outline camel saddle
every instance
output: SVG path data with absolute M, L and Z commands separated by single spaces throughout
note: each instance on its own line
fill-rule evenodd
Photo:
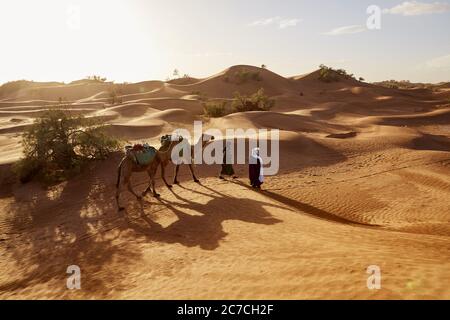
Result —
M 157 153 L 157 150 L 153 147 L 146 143 L 144 144 L 136 144 L 132 146 L 127 146 L 125 147 L 126 155 L 132 159 L 136 164 L 142 166 L 146 166 L 150 164 L 155 158 Z

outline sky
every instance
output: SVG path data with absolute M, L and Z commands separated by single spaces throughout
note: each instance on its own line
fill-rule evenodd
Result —
M 100 75 L 117 82 L 133 82 L 158 79 L 163 80 L 171 77 L 175 68 L 182 74 L 200 78 L 213 75 L 233 65 L 246 64 L 259 66 L 265 64 L 271 70 L 284 76 L 294 76 L 314 71 L 321 64 L 344 69 L 371 82 L 392 79 L 419 82 L 433 82 L 450 81 L 450 0 L 437 1 L 367 0 L 282 0 L 170 0 L 1 0 L 0 5 L 0 83 L 21 79 L 40 81 L 73 81 L 91 75 Z M 370 5 L 376 5 L 374 11 L 367 12 Z

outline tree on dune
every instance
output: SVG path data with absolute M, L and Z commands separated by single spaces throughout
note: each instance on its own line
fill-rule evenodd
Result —
M 73 115 L 68 111 L 60 109 L 51 109 L 42 115 L 23 135 L 22 143 L 24 148 L 24 157 L 15 166 L 15 170 L 22 182 L 26 182 L 36 177 L 43 182 L 54 182 L 63 180 L 80 171 L 83 165 L 90 160 L 104 159 L 112 152 L 119 149 L 120 143 L 115 139 L 106 134 L 104 126 L 101 121 Z

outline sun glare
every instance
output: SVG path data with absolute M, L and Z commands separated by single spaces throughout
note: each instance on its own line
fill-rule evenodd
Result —
M 16 79 L 19 74 L 21 78 L 39 81 L 70 81 L 82 78 L 95 73 L 116 81 L 137 81 L 160 74 L 159 68 L 162 59 L 161 50 L 154 35 L 156 31 L 140 12 L 141 8 L 133 2 L 123 1 L 54 1 L 50 0 L 32 1 L 8 1 L 8 6 L 4 6 L 1 11 L 0 27 L 3 42 L 7 44 L 6 50 L 2 50 L 2 61 L 7 61 L 2 67 L 1 82 Z

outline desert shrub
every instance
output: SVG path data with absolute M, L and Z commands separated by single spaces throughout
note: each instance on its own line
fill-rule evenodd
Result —
M 109 101 L 110 105 L 114 105 L 118 102 L 117 98 L 117 94 L 115 90 L 109 92 Z
M 319 81 L 320 80 L 324 82 L 335 82 L 339 81 L 339 79 L 336 73 L 332 68 L 322 65 L 320 67 Z
M 106 82 L 107 78 L 106 77 L 102 77 L 97 75 L 92 75 L 94 76 L 89 76 L 88 75 L 87 80 L 92 80 L 90 81 L 102 83 Z
M 93 76 L 88 76 L 82 79 L 73 81 L 68 84 L 74 85 L 77 84 L 99 84 L 106 83 L 107 79 L 106 77 L 102 77 L 97 75 L 91 75 Z
M 274 100 L 269 98 L 264 92 L 264 88 L 260 88 L 257 92 L 250 96 L 242 95 L 238 92 L 235 93 L 234 98 L 232 105 L 232 110 L 235 112 L 260 111 L 268 111 L 273 108 L 275 104 Z
M 241 69 L 241 70 L 235 72 L 234 77 L 237 84 L 241 84 L 245 83 L 249 81 L 262 81 L 262 78 L 259 72 L 260 71 L 250 71 L 245 69 Z
M 262 78 L 259 72 L 255 72 L 251 73 L 251 77 L 250 75 L 251 80 L 258 81 L 262 81 Z
M 346 70 L 342 69 L 334 69 L 330 67 L 328 67 L 323 64 L 319 66 L 320 70 L 319 76 L 319 80 L 329 83 L 332 82 L 338 82 L 341 78 L 348 79 L 355 79 L 355 78 L 354 74 L 348 74 Z
M 209 117 L 214 118 L 222 117 L 228 114 L 227 109 L 227 104 L 226 100 L 221 102 L 207 102 L 203 104 L 204 114 L 204 115 Z
M 121 90 L 119 86 L 117 90 L 116 87 L 113 87 L 109 92 L 109 104 L 112 105 L 121 104 L 123 103 L 123 99 L 121 95 Z
M 15 171 L 22 182 L 26 182 L 36 177 L 43 182 L 54 182 L 63 180 L 80 171 L 83 164 L 91 160 L 104 159 L 112 152 L 120 149 L 120 143 L 115 139 L 107 135 L 102 124 L 97 120 L 88 119 L 82 116 L 74 116 L 66 111 L 59 109 L 52 109 L 43 114 L 23 135 L 22 143 L 24 148 L 24 157 L 15 165 Z
M 208 99 L 208 98 L 207 94 L 200 91 L 193 91 L 192 90 L 191 95 L 193 95 L 197 96 L 197 99 L 201 101 L 207 101 Z
M 431 89 L 433 88 L 433 84 L 423 83 L 412 83 L 408 80 L 399 80 L 401 81 L 393 80 L 385 80 L 387 81 L 378 82 L 374 82 L 375 85 L 377 85 L 392 89 L 401 89 L 399 90 L 417 88 L 427 89 Z

